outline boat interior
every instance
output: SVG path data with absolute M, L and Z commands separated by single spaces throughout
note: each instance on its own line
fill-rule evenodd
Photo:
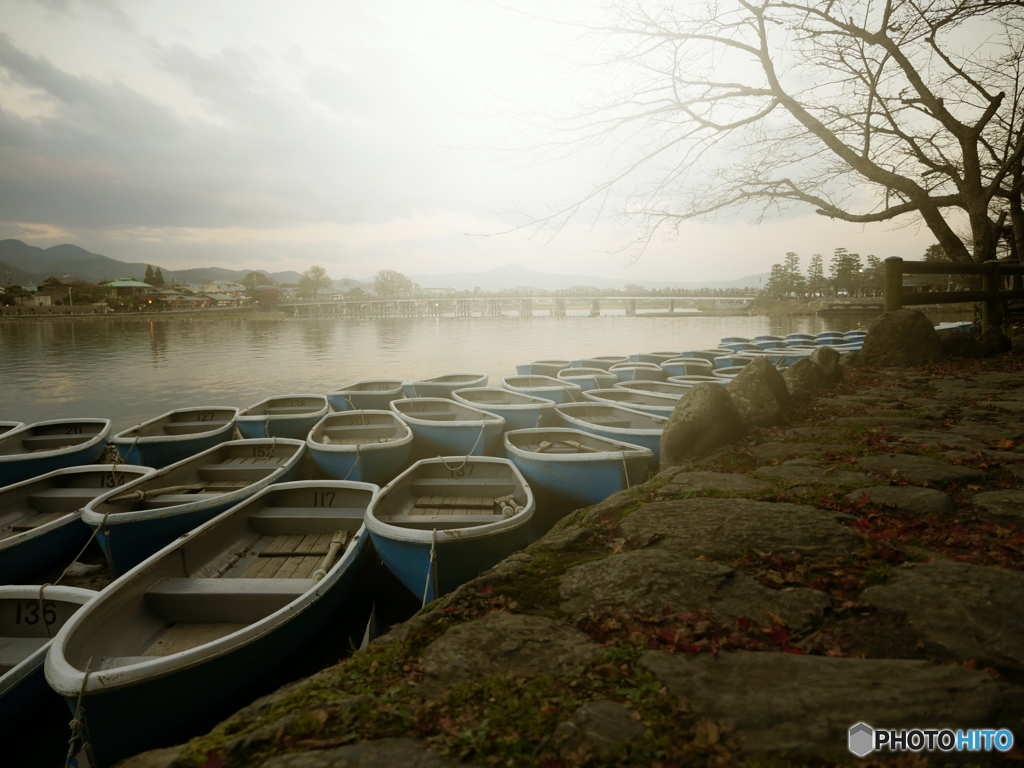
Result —
M 558 410 L 565 415 L 597 426 L 621 429 L 642 429 L 647 428 L 660 430 L 664 428 L 666 420 L 639 413 L 626 413 L 624 409 L 608 406 L 579 404 L 568 404 L 564 406 L 559 406 Z
M 250 502 L 149 565 L 102 606 L 105 612 L 91 615 L 88 630 L 82 625 L 82 643 L 69 640 L 67 651 L 68 661 L 81 670 L 92 656 L 95 669 L 111 669 L 178 653 L 224 637 L 270 615 L 308 592 L 318 582 L 318 571 L 329 571 L 351 545 L 373 495 L 372 488 L 341 488 L 327 484 L 310 483 L 301 488 L 276 488 Z
M 0 676 L 4 675 L 30 656 L 47 645 L 64 624 L 81 606 L 81 601 L 64 600 L 51 595 L 58 590 L 52 590 L 49 596 L 44 590 L 42 601 L 38 596 L 38 588 L 13 587 L 0 590 Z
M 190 461 L 174 468 L 169 472 L 162 472 L 125 490 L 123 494 L 114 495 L 99 504 L 95 511 L 101 514 L 158 509 L 196 502 L 241 489 L 266 478 L 284 467 L 299 447 L 293 443 L 231 444 L 227 443 L 196 461 Z
M 120 469 L 114 464 L 101 469 L 64 473 L 20 485 L 0 495 L 0 541 L 23 532 L 34 530 L 72 513 L 76 513 L 98 496 L 150 472 L 141 468 Z
M 504 520 L 519 511 L 527 502 L 525 491 L 515 478 L 509 466 L 502 463 L 466 462 L 455 470 L 441 462 L 426 462 L 394 483 L 386 494 L 382 495 L 374 509 L 374 516 L 381 522 L 410 529 L 441 530 L 479 526 Z M 455 463 L 463 464 L 461 458 Z
M 470 409 L 455 402 L 438 398 L 415 398 L 393 401 L 393 407 L 401 413 L 418 420 L 439 421 L 471 421 L 475 422 L 490 421 L 497 421 L 500 417 L 488 413 Z
M 552 405 L 550 400 L 499 388 L 482 388 L 476 389 L 457 390 L 456 394 L 461 398 L 472 403 L 479 403 L 485 405 L 526 405 L 550 407 Z
M 384 392 L 401 390 L 402 380 L 370 380 L 357 383 L 339 390 L 339 392 L 345 392 L 349 391 L 356 392 Z
M 534 429 L 506 433 L 506 440 L 515 447 L 523 451 L 547 455 L 623 452 L 625 446 L 607 439 L 572 429 L 562 429 L 542 430 Z
M 136 438 L 190 435 L 217 430 L 230 424 L 235 418 L 238 412 L 237 408 L 204 408 L 172 413 L 119 434 L 119 438 Z
M 302 395 L 295 395 L 268 399 L 240 412 L 239 416 L 283 416 L 309 414 L 318 412 L 327 408 L 328 404 L 325 396 Z
M 109 422 L 94 421 L 70 422 L 32 426 L 27 429 L 7 433 L 0 437 L 0 455 L 18 455 L 57 450 L 63 448 L 82 445 L 91 441 L 108 427 Z
M 397 441 L 410 436 L 410 431 L 407 425 L 391 412 L 383 411 L 369 411 L 358 410 L 342 412 L 328 416 L 315 427 L 310 436 L 311 441 L 328 445 L 357 445 L 369 443 L 380 444 Z

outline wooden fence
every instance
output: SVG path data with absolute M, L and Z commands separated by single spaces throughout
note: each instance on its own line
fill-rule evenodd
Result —
M 982 302 L 982 329 L 998 323 L 998 305 L 1005 301 L 1024 298 L 1024 289 L 1002 289 L 1005 277 L 1024 275 L 1024 265 L 993 261 L 972 263 L 905 261 L 899 257 L 890 257 L 885 260 L 884 310 L 887 312 L 914 305 L 977 302 Z M 982 290 L 942 291 L 933 291 L 918 293 L 905 293 L 902 288 L 903 276 L 913 274 L 968 275 L 977 275 L 982 277 Z

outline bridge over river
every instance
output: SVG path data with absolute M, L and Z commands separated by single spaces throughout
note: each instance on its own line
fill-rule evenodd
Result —
M 600 316 L 602 309 L 624 307 L 627 315 L 675 313 L 677 309 L 713 311 L 746 309 L 755 296 L 725 297 L 602 296 L 433 297 L 398 299 L 361 298 L 294 300 L 279 303 L 279 308 L 296 316 L 399 317 L 455 316 L 460 317 L 499 317 L 510 311 L 518 311 L 520 316 L 529 317 L 537 313 L 546 313 L 552 316 L 565 316 L 567 304 L 580 305 L 590 304 L 589 314 L 593 317 Z

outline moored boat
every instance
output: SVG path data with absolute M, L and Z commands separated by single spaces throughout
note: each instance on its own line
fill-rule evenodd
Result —
M 64 419 L 33 423 L 10 431 L 0 436 L 0 487 L 67 467 L 94 463 L 103 454 L 111 429 L 111 422 L 106 419 Z
M 550 423 L 555 405 L 551 400 L 521 393 L 502 388 L 485 387 L 455 390 L 452 394 L 455 401 L 477 408 L 505 419 L 505 430 L 543 426 Z
M 659 364 L 666 373 L 667 377 L 690 375 L 709 375 L 714 366 L 712 362 L 701 358 L 690 358 L 678 357 Z
M 620 381 L 650 380 L 655 381 L 664 381 L 667 377 L 666 373 L 657 363 L 633 362 L 621 364 L 610 367 L 609 372 L 616 375 Z
M 727 386 L 730 380 L 719 376 L 711 375 L 687 375 L 685 376 L 670 377 L 667 382 L 684 386 L 691 387 L 699 383 L 713 383 Z
M 334 411 L 359 410 L 384 410 L 388 408 L 391 401 L 405 396 L 402 387 L 402 380 L 392 379 L 371 379 L 344 386 L 339 389 L 328 392 L 326 396 Z
M 46 682 L 43 670 L 44 661 L 54 636 L 76 611 L 99 594 L 91 590 L 53 585 L 13 585 L 0 587 L 0 723 L 12 738 L 17 727 L 29 725 L 37 709 L 55 695 Z
M 369 550 L 363 524 L 365 511 L 380 489 L 371 484 L 336 481 L 303 481 L 270 486 L 183 537 L 118 580 L 68 622 L 55 639 L 45 666 L 47 682 L 79 713 L 90 743 L 94 766 L 110 766 L 125 757 L 167 743 L 177 743 L 190 737 L 196 725 L 261 682 L 270 670 L 302 649 L 345 604 Z
M 563 370 L 572 366 L 572 362 L 568 360 L 539 360 L 528 363 L 516 365 L 517 374 L 524 376 L 534 375 L 556 377 L 559 371 Z
M 583 393 L 585 399 L 592 402 L 617 404 L 631 409 L 662 416 L 670 416 L 680 398 L 655 393 L 617 387 L 603 390 L 591 390 Z
M 0 435 L 6 434 L 6 433 L 24 426 L 26 425 L 22 422 L 6 421 L 0 421 Z
M 629 362 L 629 356 L 595 356 L 597 357 L 584 358 L 571 361 L 572 367 L 597 368 L 607 370 L 613 365 Z
M 656 351 L 647 353 L 639 353 L 629 356 L 631 361 L 638 362 L 653 363 L 659 365 L 664 362 L 679 357 L 682 353 L 678 351 L 673 352 L 667 351 Z
M 532 492 L 517 468 L 505 458 L 459 456 L 419 461 L 384 488 L 367 511 L 366 524 L 376 551 L 395 576 L 424 604 L 452 590 L 531 542 L 535 504 Z
M 413 436 L 411 460 L 451 455 L 476 456 L 495 456 L 501 453 L 501 434 L 505 426 L 504 418 L 474 407 L 444 398 L 420 398 L 393 400 L 389 408 L 411 428 Z
M 67 564 L 89 539 L 90 528 L 80 520 L 80 512 L 92 500 L 131 481 L 155 473 L 153 468 L 128 465 L 86 465 L 62 469 L 0 489 L 0 584 L 21 584 L 39 572 L 61 564 Z
M 390 410 L 353 410 L 327 415 L 315 426 L 306 439 L 306 445 L 312 459 L 325 474 L 334 479 L 360 481 L 383 485 L 395 477 L 404 467 L 409 457 L 414 437 L 407 424 Z
M 617 383 L 614 387 L 639 391 L 652 392 L 678 398 L 686 394 L 688 387 L 674 382 L 662 381 L 638 380 L 639 381 L 621 382 Z
M 176 462 L 226 441 L 232 439 L 235 419 L 238 414 L 238 408 L 218 407 L 175 409 L 166 414 L 119 433 L 110 439 L 110 443 L 115 446 L 122 459 L 129 464 L 160 468 Z
M 612 386 L 619 381 L 618 376 L 600 368 L 578 368 L 572 367 L 558 372 L 557 379 L 561 381 L 566 381 L 578 385 L 582 390 L 606 388 Z
M 661 437 L 668 418 L 650 413 L 646 413 L 610 403 L 589 402 L 559 405 L 555 407 L 555 415 L 559 426 L 575 429 L 649 449 L 653 453 L 650 465 L 651 471 L 656 472 L 659 467 Z
M 582 387 L 575 383 L 546 376 L 531 375 L 529 376 L 510 376 L 502 379 L 502 386 L 511 391 L 549 400 L 557 404 L 568 402 L 575 402 L 581 400 Z
M 451 398 L 451 393 L 458 389 L 480 387 L 487 387 L 489 376 L 483 373 L 452 373 L 421 380 L 403 382 L 402 388 L 406 398 Z
M 236 421 L 239 432 L 243 438 L 250 439 L 273 437 L 304 440 L 308 433 L 329 410 L 329 404 L 325 395 L 307 394 L 295 394 L 271 397 L 239 412 Z
M 505 436 L 505 448 L 509 459 L 521 472 L 535 495 L 537 505 L 534 526 L 538 533 L 544 533 L 562 517 L 577 508 L 598 503 L 613 494 L 645 481 L 653 453 L 646 448 L 571 428 L 541 428 L 508 432 Z
M 91 501 L 82 511 L 82 520 L 92 528 L 98 528 L 97 540 L 114 574 L 122 574 L 172 541 L 270 484 L 295 479 L 305 447 L 305 442 L 283 438 L 266 438 L 228 442 L 126 484 Z

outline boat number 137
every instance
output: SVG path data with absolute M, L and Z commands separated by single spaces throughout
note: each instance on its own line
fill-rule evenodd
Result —
M 40 601 L 18 601 L 16 605 L 16 624 L 36 625 L 40 619 L 40 614 L 47 625 L 51 625 L 55 623 L 57 619 L 55 602 L 43 602 L 40 610 Z

